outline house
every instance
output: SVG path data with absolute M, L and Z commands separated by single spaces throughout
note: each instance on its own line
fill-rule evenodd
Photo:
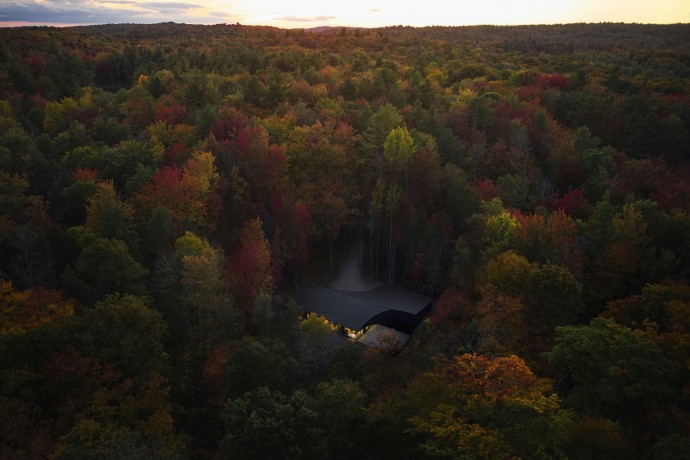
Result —
M 395 335 L 401 347 L 409 339 L 415 329 L 430 310 L 433 299 L 418 293 L 397 286 L 382 286 L 366 291 L 339 291 L 320 286 L 311 286 L 297 291 L 297 303 L 305 311 L 319 315 L 338 327 L 351 338 L 365 344 L 372 344 L 376 342 L 379 335 L 387 332 Z

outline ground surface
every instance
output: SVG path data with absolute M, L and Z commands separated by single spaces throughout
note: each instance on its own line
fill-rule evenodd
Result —
M 338 275 L 329 286 L 332 289 L 342 291 L 369 291 L 381 285 L 381 283 L 374 283 L 363 280 L 361 274 L 361 251 L 355 249 L 343 262 L 340 267 Z

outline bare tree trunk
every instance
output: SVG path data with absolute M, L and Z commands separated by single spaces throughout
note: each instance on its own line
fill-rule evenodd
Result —
M 376 250 L 376 257 L 375 272 L 374 281 L 378 280 L 379 264 L 379 254 L 380 232 L 380 222 L 377 222 L 377 229 Z
M 374 253 L 373 246 L 374 248 L 373 233 L 373 224 L 370 228 L 370 244 L 369 242 L 370 248 L 370 278 L 373 282 L 374 280 L 374 261 L 373 257 Z
M 333 242 L 331 241 L 329 241 L 328 250 L 329 248 L 329 253 L 330 269 L 330 273 L 333 274 Z
M 388 256 L 388 284 L 391 285 L 393 280 L 392 267 L 392 240 L 393 220 L 393 216 L 391 212 L 390 221 L 389 241 Z
M 359 246 L 360 268 L 360 273 L 364 273 L 364 253 L 365 249 L 363 245 L 364 239 L 364 232 L 363 228 L 360 228 L 359 236 L 360 236 Z

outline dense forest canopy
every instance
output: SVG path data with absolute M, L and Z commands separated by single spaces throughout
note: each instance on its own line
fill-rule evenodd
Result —
M 690 101 L 690 25 L 573 24 L 569 25 L 290 30 L 236 25 L 199 26 L 170 24 L 0 29 L 0 415 L 0 458 L 483 458 L 684 459 L 690 447 Z M 436 298 L 432 312 L 397 356 L 386 342 L 367 348 L 343 339 L 317 316 L 301 321 L 294 290 L 330 275 L 353 249 L 361 251 L 363 278 L 402 286 Z

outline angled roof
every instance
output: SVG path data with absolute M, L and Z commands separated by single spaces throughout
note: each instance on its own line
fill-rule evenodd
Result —
M 370 291 L 354 292 L 337 291 L 319 286 L 312 286 L 298 290 L 297 301 L 300 307 L 309 312 L 316 313 L 324 317 L 333 323 L 358 331 L 370 323 L 375 316 L 388 311 L 398 311 L 414 315 L 418 314 L 432 302 L 431 298 L 400 288 L 388 286 L 381 286 Z
M 299 306 L 306 310 L 323 316 L 333 323 L 343 326 L 356 331 L 361 330 L 371 318 L 385 311 L 385 309 L 373 303 L 351 297 L 345 293 L 328 289 L 318 286 L 312 286 L 298 291 L 297 300 Z
M 386 310 L 394 310 L 401 311 L 415 315 L 419 313 L 431 303 L 433 299 L 429 297 L 401 287 L 393 286 L 383 285 L 369 291 L 348 292 L 348 296 L 356 298 L 379 305 Z

